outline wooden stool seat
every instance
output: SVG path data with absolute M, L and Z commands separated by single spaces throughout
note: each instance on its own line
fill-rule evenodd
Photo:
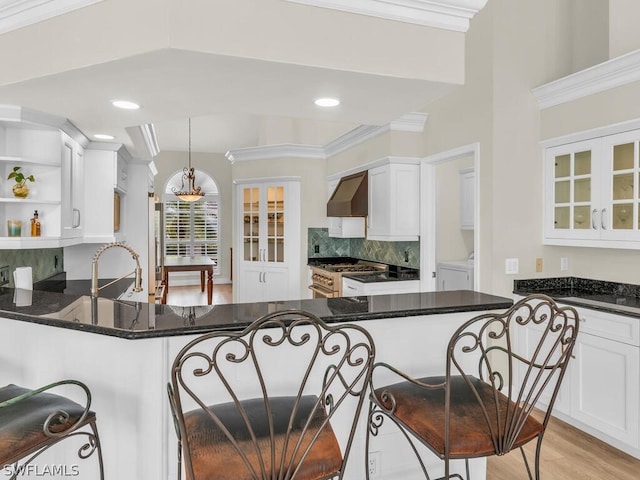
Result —
M 77 403 L 59 395 L 48 393 L 38 393 L 38 394 L 14 404 L 0 408 L 0 466 L 11 464 L 48 444 L 53 443 L 58 440 L 46 434 L 43 428 L 49 416 L 54 412 L 65 412 L 69 417 L 59 416 L 50 423 L 51 432 L 59 433 L 76 426 L 76 422 L 80 419 L 85 409 Z M 30 392 L 32 390 L 11 384 L 0 388 L 0 403 Z M 95 413 L 90 411 L 80 426 L 96 422 Z
M 482 398 L 484 405 L 490 406 L 487 411 L 492 424 L 489 426 L 481 410 L 481 406 L 462 376 L 452 376 L 451 381 L 451 403 L 450 426 L 450 458 L 464 458 L 494 455 L 496 448 L 491 437 L 489 427 L 496 431 L 502 428 L 497 426 L 496 405 L 500 413 L 499 418 L 504 419 L 508 408 L 513 415 L 519 415 L 520 409 L 503 394 L 495 391 L 490 385 L 474 377 L 468 377 Z M 392 395 L 396 402 L 395 417 L 414 433 L 441 458 L 445 458 L 445 388 L 428 389 L 414 383 L 406 381 L 377 389 L 375 394 L 382 406 L 391 408 L 390 402 L 384 400 L 383 392 Z M 527 416 L 524 425 L 512 448 L 517 448 L 531 440 L 542 432 L 544 426 L 532 416 Z M 428 377 L 417 381 L 432 385 L 444 384 L 446 377 Z
M 356 325 L 328 325 L 312 313 L 295 309 L 284 309 L 260 317 L 242 331 L 216 331 L 202 335 L 190 341 L 177 354 L 171 368 L 171 381 L 167 389 L 178 441 L 178 480 L 184 467 L 187 480 L 341 480 L 345 478 L 345 466 L 348 462 L 370 377 L 375 351 L 373 340 L 366 330 Z
M 280 465 L 286 438 L 287 460 L 295 454 L 299 459 L 311 443 L 315 434 L 319 433 L 318 439 L 311 445 L 311 449 L 296 477 L 301 480 L 329 477 L 340 470 L 342 463 L 342 456 L 337 440 L 329 423 L 322 427 L 327 418 L 323 408 L 317 397 L 304 395 L 301 399 L 287 440 L 287 429 L 294 409 L 295 397 L 277 397 L 269 399 L 270 417 L 267 412 L 263 398 L 240 401 L 241 408 L 245 411 L 257 442 L 266 471 L 272 471 L 269 418 L 273 421 L 273 433 L 277 447 L 275 453 L 276 465 Z M 243 480 L 255 478 L 226 434 L 202 408 L 185 413 L 185 425 L 196 478 L 209 478 L 215 473 L 215 479 Z M 230 433 L 254 471 L 260 472 L 258 453 L 243 419 L 235 403 L 226 403 L 208 407 Z M 297 444 L 314 407 L 311 424 L 307 428 L 300 445 Z M 286 473 L 275 471 L 273 478 L 286 478 Z M 288 460 L 283 464 L 297 467 L 298 462 Z

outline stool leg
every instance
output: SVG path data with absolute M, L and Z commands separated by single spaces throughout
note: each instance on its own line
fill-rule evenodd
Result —
M 95 422 L 90 422 L 90 426 L 92 430 L 98 458 L 100 474 L 100 480 L 104 480 L 104 468 L 102 452 L 101 445 L 98 433 L 97 426 Z

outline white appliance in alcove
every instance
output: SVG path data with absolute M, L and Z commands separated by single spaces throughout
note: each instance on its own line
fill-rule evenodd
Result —
M 474 267 L 473 258 L 467 260 L 457 261 L 439 262 L 437 266 L 437 272 L 436 276 L 437 286 L 437 290 L 441 291 L 448 290 L 474 290 Z

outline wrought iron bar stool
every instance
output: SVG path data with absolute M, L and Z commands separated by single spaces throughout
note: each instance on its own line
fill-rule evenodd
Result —
M 297 310 L 288 310 L 269 314 L 258 319 L 245 329 L 237 332 L 215 332 L 203 335 L 188 343 L 177 355 L 173 363 L 168 391 L 178 437 L 178 468 L 180 474 L 183 453 L 186 474 L 189 480 L 295 479 L 300 480 L 342 478 L 354 437 L 369 380 L 374 354 L 373 340 L 365 330 L 355 325 L 328 326 L 312 314 Z
M 62 440 L 78 436 L 86 436 L 86 442 L 78 451 L 79 458 L 86 459 L 96 453 L 99 465 L 100 478 L 104 480 L 103 462 L 101 448 L 96 423 L 96 414 L 90 410 L 91 394 L 87 386 L 77 380 L 64 380 L 31 390 L 11 384 L 0 388 L 0 468 L 7 469 L 11 479 L 15 479 L 42 453 Z M 83 406 L 63 396 L 47 392 L 62 385 L 71 385 L 79 387 L 86 399 Z
M 536 479 L 540 478 L 540 452 L 546 427 L 575 343 L 579 322 L 577 311 L 570 307 L 559 307 L 549 296 L 532 295 L 516 303 L 505 312 L 482 314 L 464 323 L 451 337 L 446 352 L 446 372 L 444 376 L 415 379 L 385 363 L 377 363 L 373 369 L 366 452 L 369 452 L 371 439 L 379 434 L 386 418 L 396 425 L 411 448 L 425 477 L 430 479 L 426 462 L 418 449 L 422 444 L 444 462 L 444 479 L 463 478 L 462 473 L 452 473 L 451 460 L 464 458 L 466 478 L 469 479 L 469 458 L 504 455 L 513 449 L 520 449 L 529 479 L 533 477 L 523 446 L 531 441 L 536 440 L 534 474 Z M 398 382 L 382 386 L 374 384 L 381 374 Z

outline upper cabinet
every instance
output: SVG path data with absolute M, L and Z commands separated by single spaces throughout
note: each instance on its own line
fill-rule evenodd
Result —
M 572 143 L 545 148 L 545 243 L 552 245 L 565 245 L 618 248 L 640 248 L 640 167 L 639 154 L 640 130 L 634 130 Z
M 84 198 L 86 210 L 92 213 L 85 220 L 84 243 L 99 243 L 125 240 L 124 221 L 124 215 L 125 209 L 129 155 L 125 147 L 120 144 L 113 144 L 91 143 L 85 152 L 84 179 Z
M 389 159 L 385 164 L 369 169 L 369 207 L 367 231 L 367 239 L 387 241 L 418 241 L 420 216 L 419 203 L 419 185 L 420 173 L 418 160 L 410 159 Z
M 84 224 L 84 194 L 83 187 L 84 149 L 68 135 L 62 133 L 61 166 L 62 174 L 61 193 L 62 213 L 61 211 L 62 231 L 62 237 L 67 239 L 70 238 L 80 238 L 83 236 Z
M 473 230 L 475 227 L 475 168 L 468 168 L 460 170 L 460 230 Z
M 0 193 L 0 248 L 13 249 L 58 247 L 73 243 L 82 235 L 82 214 L 81 175 L 83 148 L 89 142 L 68 120 L 14 106 L 0 106 L 0 174 L 4 179 Z M 7 178 L 16 166 L 25 177 L 33 177 L 34 181 L 26 180 L 25 185 L 29 191 L 26 197 L 16 197 L 11 189 L 16 182 Z M 30 221 L 36 209 L 41 223 L 41 236 L 30 237 Z M 9 236 L 7 226 L 9 220 L 22 222 L 20 236 Z

